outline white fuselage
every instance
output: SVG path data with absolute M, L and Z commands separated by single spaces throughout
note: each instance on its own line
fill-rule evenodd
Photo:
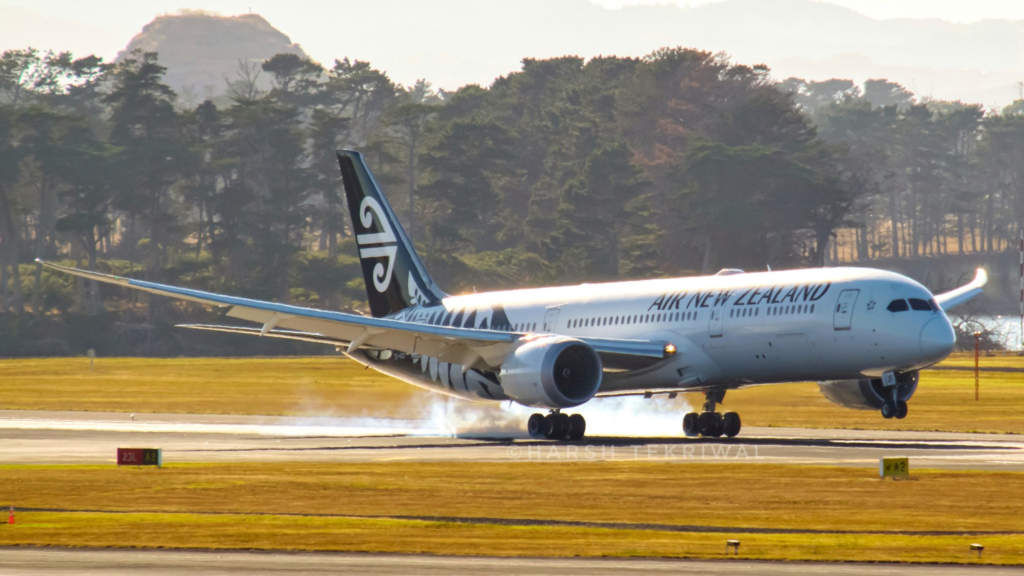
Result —
M 413 322 L 540 334 L 662 341 L 673 344 L 678 351 L 669 358 L 643 366 L 607 366 L 600 393 L 669 390 L 695 390 L 809 380 L 836 380 L 878 377 L 888 371 L 911 371 L 937 363 L 953 351 L 954 335 L 948 319 L 925 287 L 899 274 L 864 268 L 828 268 L 775 272 L 722 274 L 714 276 L 610 283 L 473 294 L 446 298 L 441 306 L 409 308 L 394 317 Z M 474 400 L 506 400 L 494 384 L 495 374 L 468 372 L 431 358 L 400 354 L 378 354 L 373 366 L 408 382 Z M 890 311 L 892 301 L 910 299 L 918 309 Z M 396 360 L 413 363 L 414 370 L 397 368 Z M 921 302 L 930 303 L 931 309 L 922 310 Z

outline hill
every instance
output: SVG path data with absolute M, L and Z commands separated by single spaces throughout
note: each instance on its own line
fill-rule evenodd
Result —
M 210 97 L 225 92 L 226 80 L 234 80 L 239 70 L 239 61 L 260 62 L 279 53 L 293 53 L 306 56 L 301 47 L 257 14 L 247 14 L 231 17 L 189 11 L 178 14 L 159 16 L 143 28 L 116 57 L 119 62 L 137 48 L 158 53 L 160 63 L 168 68 L 164 81 L 186 99 Z M 269 82 L 264 76 L 263 81 L 265 87 Z

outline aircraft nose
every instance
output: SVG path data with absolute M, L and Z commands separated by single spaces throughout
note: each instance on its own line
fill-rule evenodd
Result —
M 929 358 L 945 358 L 953 351 L 955 343 L 955 333 L 950 323 L 944 318 L 937 317 L 928 321 L 922 329 L 920 337 L 920 347 L 922 354 Z

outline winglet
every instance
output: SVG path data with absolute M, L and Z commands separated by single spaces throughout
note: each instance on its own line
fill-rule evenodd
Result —
M 988 276 L 984 269 L 978 267 L 974 280 L 966 285 L 946 293 L 935 296 L 935 300 L 940 304 L 944 311 L 948 311 L 955 307 L 965 303 L 982 293 L 985 285 L 987 284 Z
M 44 261 L 36 257 L 35 262 L 46 268 L 76 276 L 87 278 L 102 282 L 114 284 L 129 285 L 132 279 L 112 275 L 78 269 L 59 265 Z

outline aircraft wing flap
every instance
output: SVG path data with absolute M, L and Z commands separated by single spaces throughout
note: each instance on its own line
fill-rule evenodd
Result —
M 984 287 L 987 283 L 988 279 L 987 273 L 983 269 L 979 268 L 973 281 L 966 285 L 951 291 L 935 296 L 936 302 L 947 312 L 953 308 L 969 301 L 982 293 Z
M 418 324 L 385 318 L 376 318 L 256 300 L 195 290 L 77 269 L 40 261 L 45 267 L 72 275 L 174 298 L 220 307 L 229 307 L 228 316 L 263 324 L 262 334 L 278 327 L 324 335 L 336 339 L 411 353 L 438 354 L 450 348 L 461 345 L 469 348 L 486 350 L 489 359 L 499 356 L 502 349 L 508 350 L 523 335 L 505 332 Z
M 588 344 L 600 353 L 614 354 L 652 358 L 663 358 L 672 354 L 670 343 L 662 341 L 652 341 L 596 338 L 581 336 L 573 336 Z
M 225 333 L 229 333 L 277 338 L 340 346 L 347 346 L 349 342 L 314 333 L 290 330 L 282 330 L 274 329 L 262 334 L 261 328 L 249 327 L 212 325 L 184 324 L 175 326 L 178 328 Z

